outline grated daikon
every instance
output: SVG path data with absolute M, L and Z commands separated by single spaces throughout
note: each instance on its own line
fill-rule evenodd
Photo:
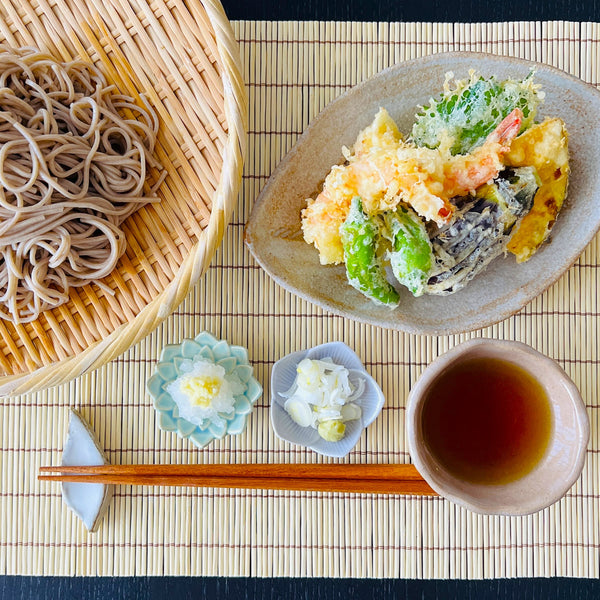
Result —
M 179 410 L 179 417 L 203 427 L 207 420 L 217 424 L 224 423 L 225 417 L 234 414 L 235 396 L 244 392 L 244 387 L 235 373 L 227 373 L 223 367 L 210 361 L 202 359 L 194 362 L 188 361 L 181 366 L 183 374 L 167 385 L 165 389 L 169 393 Z

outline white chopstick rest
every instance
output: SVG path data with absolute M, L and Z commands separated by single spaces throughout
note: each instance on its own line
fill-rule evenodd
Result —
M 65 503 L 83 522 L 86 528 L 91 532 L 96 531 L 107 509 L 113 494 L 114 486 L 97 483 L 81 483 L 64 481 L 62 485 L 62 498 Z M 71 409 L 67 436 L 63 447 L 62 464 L 66 466 L 89 465 L 104 465 L 109 463 L 100 447 L 96 436 L 84 419 L 75 411 Z

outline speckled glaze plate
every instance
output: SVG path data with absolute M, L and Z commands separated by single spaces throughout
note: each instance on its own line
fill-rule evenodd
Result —
M 512 315 L 552 284 L 574 263 L 600 227 L 600 171 L 597 167 L 597 156 L 600 149 L 600 94 L 595 88 L 555 68 L 519 59 L 478 53 L 443 53 L 399 64 L 383 71 L 333 101 L 315 118 L 294 147 L 277 167 L 259 197 L 246 227 L 246 243 L 260 265 L 283 287 L 334 313 L 368 323 L 418 334 L 447 334 L 468 331 L 487 326 Z M 410 131 L 418 107 L 441 91 L 446 72 L 452 71 L 457 78 L 466 78 L 471 68 L 486 76 L 494 75 L 499 79 L 524 77 L 533 67 L 536 71 L 536 82 L 542 85 L 547 97 L 537 117 L 557 116 L 565 121 L 569 134 L 571 172 L 568 197 L 553 230 L 551 239 L 528 262 L 518 265 L 512 255 L 496 260 L 460 292 L 446 297 L 428 296 L 415 298 L 404 289 L 399 307 L 394 310 L 373 304 L 347 283 L 344 266 L 321 266 L 316 249 L 303 242 L 300 226 L 300 212 L 307 198 L 316 196 L 330 167 L 342 160 L 341 147 L 352 145 L 359 131 L 370 123 L 379 107 L 386 107 L 404 134 Z

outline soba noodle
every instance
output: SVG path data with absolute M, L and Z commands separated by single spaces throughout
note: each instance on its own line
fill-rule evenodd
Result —
M 0 45 L 0 317 L 15 322 L 36 320 L 40 312 L 66 303 L 71 288 L 95 282 L 109 274 L 125 251 L 126 241 L 120 225 L 131 213 L 154 198 L 159 178 L 152 189 L 146 181 L 148 167 L 161 168 L 152 156 L 158 127 L 156 114 L 143 98 L 144 106 L 137 105 L 132 98 L 119 94 L 96 67 L 82 61 L 64 63 L 31 49 L 13 50 Z

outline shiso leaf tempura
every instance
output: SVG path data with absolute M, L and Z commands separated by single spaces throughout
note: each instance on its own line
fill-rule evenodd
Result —
M 439 99 L 433 100 L 418 113 L 412 129 L 412 137 L 416 145 L 431 148 L 448 148 L 452 154 L 466 154 L 482 144 L 495 127 L 515 108 L 521 109 L 522 115 L 521 131 L 528 129 L 534 122 L 539 104 L 543 101 L 544 95 L 539 86 L 534 83 L 533 72 L 522 80 L 512 80 L 497 81 L 495 77 L 484 78 L 471 71 L 469 80 L 454 80 L 452 72 L 447 74 L 443 92 Z

